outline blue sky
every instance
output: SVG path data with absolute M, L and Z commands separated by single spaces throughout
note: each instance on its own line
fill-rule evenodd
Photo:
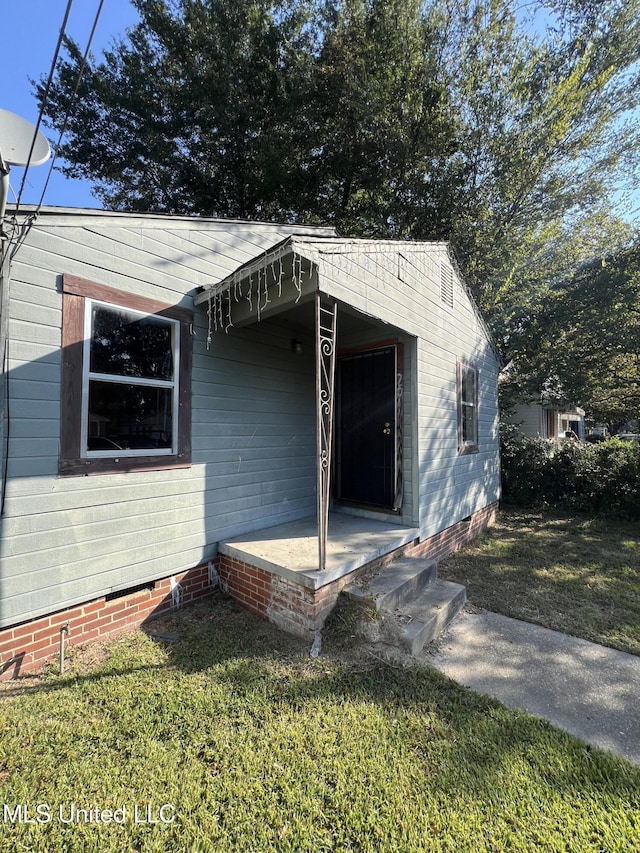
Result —
M 67 5 L 67 0 L 1 0 L 2 14 L 3 49 L 0 53 L 0 79 L 3 83 L 0 95 L 0 108 L 17 114 L 35 124 L 38 117 L 37 104 L 29 78 L 38 79 L 49 72 Z M 92 51 L 97 55 L 110 44 L 112 38 L 120 35 L 138 19 L 128 0 L 104 0 L 101 16 L 92 44 Z M 66 179 L 54 169 L 44 199 L 44 205 L 79 207 L 100 207 L 86 182 Z M 65 31 L 85 50 L 100 0 L 74 0 Z M 30 168 L 20 204 L 38 204 L 51 166 L 47 164 Z M 13 203 L 22 183 L 24 170 L 13 166 L 10 176 L 11 188 L 8 201 Z
M 67 0 L 0 0 L 2 7 L 3 50 L 0 54 L 0 78 L 3 84 L 0 96 L 0 109 L 11 111 L 34 123 L 38 116 L 37 105 L 29 78 L 36 79 L 48 74 L 67 5 Z M 137 15 L 128 0 L 104 0 L 101 16 L 91 49 L 98 57 L 114 38 L 124 34 L 127 28 L 136 23 Z M 66 179 L 54 168 L 43 201 L 44 205 L 79 207 L 100 207 L 86 182 Z M 66 31 L 84 50 L 100 0 L 74 0 Z M 44 185 L 50 170 L 50 163 L 30 169 L 21 200 L 25 204 L 36 204 L 40 202 Z M 11 188 L 8 201 L 12 203 L 21 186 L 24 170 L 14 166 L 11 171 Z M 635 194 L 631 218 L 637 222 L 640 216 L 640 198 Z

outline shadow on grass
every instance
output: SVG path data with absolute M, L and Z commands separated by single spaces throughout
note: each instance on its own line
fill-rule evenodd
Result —
M 339 611 L 327 623 L 321 657 L 311 661 L 307 646 L 241 609 L 234 601 L 220 597 L 211 603 L 211 610 L 201 605 L 167 620 L 167 627 L 180 635 L 168 648 L 170 664 L 186 674 L 207 673 L 219 684 L 227 684 L 243 716 L 283 710 L 303 715 L 310 709 L 336 708 L 336 702 L 378 707 L 391 727 L 404 718 L 405 745 L 420 763 L 420 772 L 432 775 L 431 785 L 442 795 L 456 799 L 483 794 L 500 800 L 500 787 L 509 783 L 506 769 L 525 762 L 546 786 L 559 792 L 576 791 L 576 787 L 628 797 L 640 809 L 640 770 L 605 752 L 594 749 L 543 721 L 524 713 L 511 711 L 494 699 L 474 693 L 426 666 L 398 664 L 381 659 L 356 640 L 348 615 L 346 624 L 340 622 Z
M 468 601 L 474 606 L 541 625 L 636 655 L 640 653 L 640 523 L 613 522 L 602 519 L 506 509 L 502 511 L 495 526 L 475 543 L 442 563 L 439 569 L 441 577 L 464 584 L 467 588 Z
M 145 754 L 159 755 L 166 764 L 154 772 L 161 786 L 186 773 L 196 792 L 185 800 L 183 832 L 200 839 L 210 810 L 220 815 L 214 831 L 224 833 L 225 847 L 194 845 L 193 849 L 344 850 L 564 849 L 566 815 L 582 810 L 580 838 L 592 838 L 594 845 L 574 849 L 606 849 L 607 831 L 621 832 L 634 850 L 636 836 L 623 815 L 640 812 L 640 769 L 591 748 L 546 723 L 467 690 L 428 667 L 395 665 L 373 656 L 354 639 L 351 623 L 337 618 L 327 626 L 322 654 L 311 660 L 308 646 L 256 618 L 227 597 L 216 595 L 149 624 L 146 637 L 139 632 L 105 644 L 103 657 L 94 667 L 74 658 L 68 677 L 42 681 L 33 697 L 21 696 L 11 710 L 14 720 L 23 712 L 40 731 L 28 748 L 38 751 L 63 713 L 73 755 L 101 756 L 103 763 L 113 753 L 123 774 L 146 778 Z M 274 842 L 232 841 L 242 820 L 253 834 L 268 813 Z M 279 842 L 280 835 L 297 823 L 324 837 L 323 844 Z M 438 827 L 448 835 L 440 847 L 421 847 L 424 832 L 438 832 Z M 68 690 L 62 701 L 49 701 L 47 691 Z M 10 761 L 31 763 L 30 752 Z M 78 714 L 95 723 L 83 729 Z M 550 842 L 534 845 L 538 832 Z M 287 795 L 274 812 L 274 797 Z M 487 837 L 496 831 L 495 847 Z

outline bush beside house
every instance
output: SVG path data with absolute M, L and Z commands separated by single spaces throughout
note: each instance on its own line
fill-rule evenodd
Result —
M 541 439 L 522 436 L 515 428 L 505 425 L 501 432 L 502 494 L 503 503 L 526 507 L 549 506 L 564 506 L 578 511 L 613 514 L 632 519 L 640 519 L 640 444 L 612 439 L 596 444 L 569 442 L 558 444 Z

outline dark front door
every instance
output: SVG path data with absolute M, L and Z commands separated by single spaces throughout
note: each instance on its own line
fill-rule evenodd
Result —
M 397 497 L 397 479 L 396 474 L 398 453 L 396 429 L 397 413 L 397 346 L 387 347 L 338 356 L 337 365 L 336 450 L 336 497 L 340 500 L 389 509 L 395 508 Z

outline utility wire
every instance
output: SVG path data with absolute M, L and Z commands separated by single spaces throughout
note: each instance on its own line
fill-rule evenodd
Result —
M 65 117 L 56 148 L 54 152 L 46 182 L 35 213 L 30 215 L 21 226 L 17 227 L 17 215 L 39 129 L 43 116 L 66 28 L 73 1 L 68 0 L 64 18 L 60 31 L 45 90 L 42 100 L 26 167 L 23 176 L 13 216 L 14 231 L 8 243 L 6 257 L 0 252 L 0 276 L 3 288 L 8 288 L 10 280 L 10 267 L 13 259 L 29 231 L 42 205 L 52 172 L 57 150 L 65 132 L 71 109 L 76 99 L 81 79 L 85 69 L 87 58 L 102 10 L 104 0 L 100 0 L 83 59 Z M 0 518 L 4 513 L 5 505 L 9 455 L 8 451 L 11 426 L 9 384 L 6 374 L 8 356 L 9 336 L 7 331 L 0 354 L 0 374 L 5 381 L 0 386 L 4 390 L 5 398 L 0 409 L 4 408 L 3 416 L 6 420 L 3 432 L 0 453 L 2 464 L 0 475 L 2 490 L 0 502 Z M 17 230 L 18 236 L 13 238 Z M 7 304 L 9 298 L 7 289 Z
M 48 174 L 38 203 L 34 212 L 29 214 L 27 226 L 22 228 L 19 236 L 13 243 L 10 258 L 14 257 L 27 235 L 41 208 L 52 174 L 58 150 L 65 132 L 71 112 L 76 100 L 81 80 L 87 64 L 87 59 L 104 4 L 104 0 L 100 0 L 75 84 L 65 115 L 60 133 L 51 158 Z M 32 151 L 35 143 L 39 125 L 43 116 L 66 27 L 73 0 L 68 0 L 66 11 L 52 63 L 39 114 L 38 123 L 36 127 L 32 144 Z M 19 209 L 20 202 L 26 179 L 28 166 L 24 173 L 13 217 L 14 221 Z
M 49 171 L 47 177 L 36 212 L 40 210 L 52 173 L 54 164 L 57 156 L 57 152 L 67 128 L 68 121 L 75 103 L 82 78 L 87 64 L 87 60 L 90 49 L 102 11 L 104 0 L 100 0 L 91 31 L 76 80 L 75 86 L 65 115 L 59 136 L 50 165 Z M 70 7 L 72 0 L 69 0 Z
M 48 99 L 49 93 L 58 59 L 59 54 L 73 2 L 73 0 L 68 0 L 63 22 L 61 26 L 57 44 L 51 64 L 48 78 L 43 98 L 41 103 L 32 141 L 26 168 L 24 172 L 16 203 L 16 213 L 17 213 L 31 163 L 31 159 L 36 142 L 39 128 L 43 118 L 45 105 Z

